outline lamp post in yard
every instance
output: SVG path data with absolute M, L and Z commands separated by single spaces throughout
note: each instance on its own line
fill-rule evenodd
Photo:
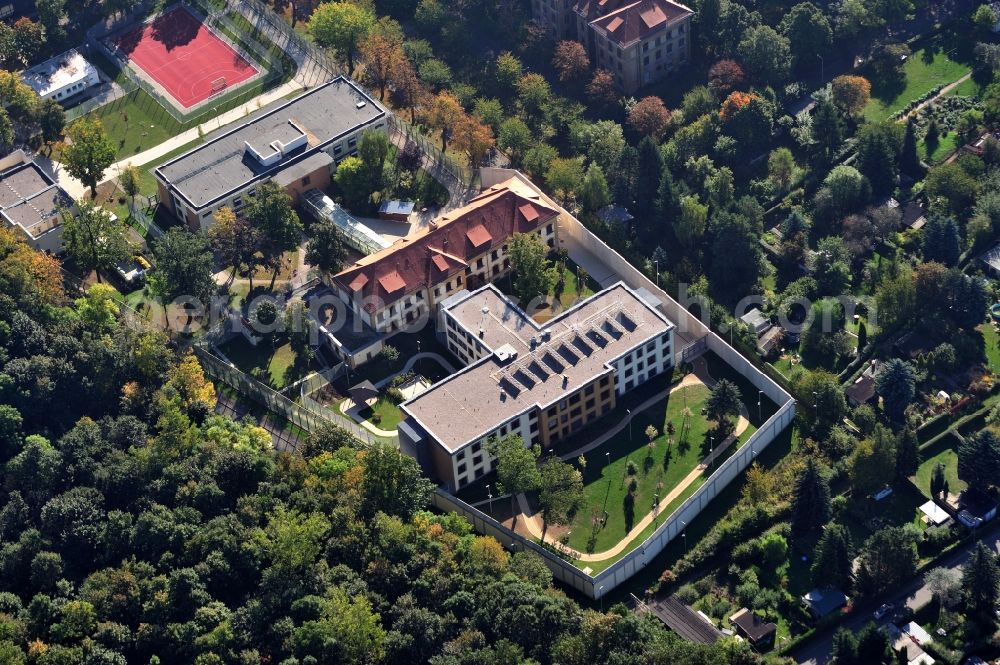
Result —
M 491 516 L 492 517 L 493 516 L 492 511 L 492 495 L 489 484 L 487 484 L 486 487 L 488 496 L 490 517 Z

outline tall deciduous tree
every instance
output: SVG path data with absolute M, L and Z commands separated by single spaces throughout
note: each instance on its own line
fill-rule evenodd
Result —
M 870 100 L 871 96 L 871 84 L 867 79 L 861 76 L 849 75 L 841 75 L 833 79 L 831 88 L 833 101 L 835 105 L 848 115 L 857 115 L 863 110 Z
M 403 42 L 403 34 L 397 23 L 391 19 L 383 18 L 376 25 L 374 29 L 360 40 L 358 47 L 360 57 L 364 64 L 364 73 L 366 78 L 379 89 L 379 99 L 384 101 L 386 88 L 393 79 L 397 69 L 406 58 L 402 48 Z
M 798 65 L 814 65 L 818 57 L 828 49 L 832 43 L 833 37 L 833 31 L 829 21 L 820 8 L 810 2 L 802 2 L 792 7 L 782 20 L 780 25 L 782 33 L 788 39 L 789 45 Z
M 590 61 L 585 49 L 579 42 L 570 40 L 559 41 L 555 48 L 552 63 L 558 73 L 561 82 L 571 82 L 580 80 L 589 69 Z
M 301 221 L 292 206 L 290 198 L 283 188 L 273 182 L 267 182 L 257 187 L 257 193 L 246 205 L 244 213 L 247 220 L 264 234 L 262 250 L 266 261 L 273 268 L 272 285 L 280 269 L 282 253 L 297 249 L 303 228 Z
M 581 186 L 580 199 L 583 209 L 587 212 L 595 212 L 611 203 L 611 195 L 609 186 L 603 172 L 598 164 L 592 162 L 588 167 Z
M 106 134 L 100 120 L 84 116 L 66 128 L 67 145 L 63 151 L 62 158 L 68 173 L 90 187 L 92 199 L 97 197 L 96 187 L 107 169 L 114 161 L 116 152 L 114 146 Z
M 310 238 L 307 244 L 305 259 L 311 265 L 316 267 L 323 273 L 327 275 L 335 274 L 341 270 L 347 255 L 340 233 L 332 222 L 324 221 L 313 225 L 310 230 Z
M 156 269 L 150 277 L 150 285 L 153 292 L 169 300 L 184 297 L 195 298 L 207 307 L 217 287 L 212 275 L 213 257 L 207 236 L 190 232 L 173 226 L 164 236 L 153 242 L 153 251 L 156 265 Z
M 547 249 L 537 234 L 529 233 L 527 234 L 515 234 L 510 241 L 510 256 L 512 268 L 516 273 L 513 288 L 523 307 L 529 307 L 534 299 L 549 293 L 557 279 L 556 270 L 546 257 Z
M 238 217 L 229 207 L 223 207 L 214 213 L 215 222 L 207 232 L 213 251 L 223 264 L 232 266 L 232 280 L 242 271 L 248 275 L 250 282 L 250 290 L 253 291 L 253 274 L 262 261 L 260 251 L 263 238 L 262 231 L 245 217 Z
M 363 456 L 364 474 L 364 493 L 361 508 L 363 514 L 372 517 L 379 511 L 401 516 L 405 518 L 426 507 L 435 485 L 423 475 L 416 459 L 401 452 L 398 447 L 388 444 L 376 443 L 365 451 Z
M 776 85 L 781 83 L 787 78 L 792 57 L 789 40 L 769 26 L 759 25 L 748 29 L 739 44 L 738 51 L 740 58 L 754 79 L 768 85 Z
M 545 534 L 550 524 L 565 524 L 581 506 L 584 500 L 582 474 L 573 465 L 561 461 L 558 457 L 550 456 L 540 464 L 540 473 L 539 502 L 543 523 L 542 541 L 544 542 Z
M 349 75 L 354 73 L 354 60 L 360 41 L 371 32 L 375 25 L 376 21 L 373 11 L 362 4 L 344 1 L 324 3 L 317 7 L 309 21 L 309 31 L 319 45 L 335 49 L 346 58 Z
M 464 117 L 465 113 L 458 99 L 448 92 L 442 92 L 435 96 L 430 106 L 427 110 L 427 120 L 429 125 L 440 132 L 441 137 L 442 153 L 447 151 L 448 143 L 456 126 L 461 122 Z
M 661 141 L 670 125 L 671 119 L 670 114 L 660 97 L 647 96 L 635 103 L 628 113 L 628 123 L 630 127 L 642 136 L 648 136 L 657 142 Z
M 108 211 L 88 201 L 82 201 L 77 203 L 75 215 L 72 211 L 63 211 L 63 236 L 65 250 L 77 265 L 86 270 L 95 270 L 99 281 L 101 281 L 101 270 L 112 270 L 116 264 L 127 259 L 132 248 L 127 238 L 127 232 L 124 223 L 120 220 L 113 219 Z
M 493 438 L 487 443 L 487 452 L 496 459 L 496 467 L 499 492 L 510 494 L 512 514 L 517 514 L 515 501 L 518 494 L 537 490 L 541 484 L 541 475 L 537 464 L 537 460 L 540 450 L 526 446 L 522 438 L 514 433 L 501 439 Z

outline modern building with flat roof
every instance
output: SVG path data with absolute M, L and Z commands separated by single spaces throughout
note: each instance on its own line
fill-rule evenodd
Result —
M 42 99 L 52 99 L 65 106 L 71 103 L 76 97 L 90 88 L 100 84 L 100 77 L 97 69 L 76 50 L 72 49 L 23 71 L 20 76 L 24 82 L 35 90 Z
M 518 434 L 527 445 L 539 444 L 545 449 L 614 409 L 617 398 L 654 377 L 669 372 L 674 365 L 673 324 L 657 310 L 653 296 L 617 282 L 540 325 L 492 285 L 454 295 L 440 305 L 437 328 L 450 350 L 468 366 L 400 406 L 406 418 L 399 435 L 415 450 L 427 453 L 422 456 L 439 481 L 456 490 L 490 472 L 494 461 L 485 449 L 490 438 Z
M 49 174 L 20 149 L 0 160 L 0 215 L 7 226 L 15 230 L 35 249 L 58 254 L 62 249 L 62 209 L 72 209 L 74 203 L 70 195 L 60 188 Z
M 211 225 L 213 213 L 223 207 L 230 207 L 238 214 L 261 183 L 273 181 L 283 187 L 296 202 L 302 192 L 329 184 L 336 163 L 357 151 L 357 143 L 364 131 L 385 130 L 388 119 L 386 109 L 350 79 L 340 76 L 273 109 L 251 116 L 247 121 L 156 168 L 160 201 L 193 230 Z

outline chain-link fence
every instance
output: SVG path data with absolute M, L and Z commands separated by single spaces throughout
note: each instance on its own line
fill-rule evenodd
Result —
M 164 90 L 129 65 L 127 55 L 114 46 L 112 37 L 142 24 L 140 19 L 151 9 L 144 5 L 125 17 L 96 24 L 87 33 L 87 47 L 90 54 L 97 54 L 114 71 L 109 71 L 124 92 L 114 97 L 135 98 L 136 91 L 141 90 L 154 100 L 185 130 L 212 119 L 220 113 L 244 104 L 283 81 L 289 65 L 281 54 L 260 44 L 254 44 L 240 36 L 244 31 L 225 17 L 225 10 L 217 10 L 201 5 L 181 3 L 213 29 L 213 33 L 261 71 L 260 75 L 253 77 L 233 88 L 229 88 L 188 110 L 180 109 Z M 108 99 L 95 98 L 83 103 L 79 109 L 74 109 L 74 118 L 108 104 Z
M 259 404 L 307 432 L 314 432 L 327 425 L 333 425 L 343 428 L 364 444 L 387 443 L 398 445 L 398 437 L 378 437 L 348 418 L 307 398 L 301 403 L 297 403 L 266 386 L 235 367 L 227 363 L 199 344 L 193 348 L 204 369 L 208 375 L 230 387 L 241 395 Z

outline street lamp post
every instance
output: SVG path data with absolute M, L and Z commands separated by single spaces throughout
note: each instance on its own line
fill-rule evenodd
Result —
M 761 410 L 763 391 L 759 389 L 758 394 L 758 427 L 762 421 L 762 412 Z
M 714 464 L 714 460 L 713 456 L 714 450 L 714 436 L 710 436 L 710 444 L 709 465 L 710 469 Z
M 489 484 L 487 484 L 486 487 L 488 495 L 489 507 L 490 516 L 492 517 L 492 495 Z

